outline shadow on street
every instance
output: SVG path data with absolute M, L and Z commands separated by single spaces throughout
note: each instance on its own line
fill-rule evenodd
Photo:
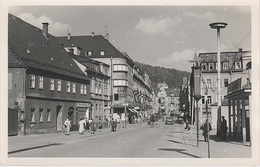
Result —
M 183 151 L 187 151 L 184 149 L 178 149 L 166 148 L 162 148 L 157 150 L 166 151 L 172 151 L 177 152 L 181 154 L 187 155 L 195 158 L 201 158 L 201 157 L 194 155 Z

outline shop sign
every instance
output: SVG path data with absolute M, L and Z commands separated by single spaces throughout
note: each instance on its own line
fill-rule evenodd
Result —
M 76 105 L 76 107 L 91 107 L 91 104 L 89 103 L 85 103 L 77 102 Z

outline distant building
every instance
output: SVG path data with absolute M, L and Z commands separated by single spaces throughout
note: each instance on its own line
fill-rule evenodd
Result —
M 25 134 L 34 133 L 54 132 L 63 130 L 63 124 L 67 116 L 71 119 L 72 129 L 76 129 L 81 115 L 84 116 L 86 112 L 90 107 L 90 79 L 84 74 L 58 41 L 55 37 L 48 33 L 48 23 L 43 23 L 43 29 L 41 30 L 25 22 L 19 18 L 9 14 L 8 19 L 8 108 L 15 108 L 14 103 L 17 102 L 19 110 L 19 133 Z

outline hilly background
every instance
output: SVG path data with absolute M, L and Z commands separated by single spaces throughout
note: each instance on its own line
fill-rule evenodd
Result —
M 172 69 L 163 67 L 155 66 L 153 66 L 137 62 L 134 63 L 144 72 L 145 70 L 149 76 L 152 83 L 152 86 L 155 92 L 157 92 L 157 84 L 165 82 L 168 86 L 170 88 L 180 88 L 180 87 L 182 84 L 182 79 L 185 77 L 189 77 L 190 75 L 190 73 L 189 72 L 177 70 L 173 68 Z

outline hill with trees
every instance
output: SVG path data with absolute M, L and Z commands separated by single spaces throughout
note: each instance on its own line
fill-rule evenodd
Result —
M 156 66 L 152 66 L 150 65 L 137 62 L 134 63 L 139 67 L 142 72 L 146 71 L 146 72 L 149 76 L 152 83 L 152 87 L 153 87 L 155 92 L 157 92 L 157 84 L 165 82 L 168 86 L 170 88 L 180 88 L 180 87 L 182 84 L 182 79 L 186 77 L 190 77 L 190 73 L 189 72 L 177 70 L 173 68 L 168 68 Z

